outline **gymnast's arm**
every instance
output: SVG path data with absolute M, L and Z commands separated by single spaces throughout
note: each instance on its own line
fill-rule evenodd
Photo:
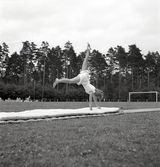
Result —
M 102 109 L 100 107 L 97 103 L 97 96 L 96 98 L 95 94 L 93 94 L 93 98 L 95 105 L 99 108 L 97 109 Z
M 91 111 L 92 109 L 92 102 L 93 92 L 90 92 L 89 97 L 89 107 Z

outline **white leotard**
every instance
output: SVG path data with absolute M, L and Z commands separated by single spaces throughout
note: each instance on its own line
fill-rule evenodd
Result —
M 79 75 L 80 79 L 80 82 L 76 84 L 78 84 L 78 85 L 82 84 L 84 88 L 86 93 L 89 94 L 92 92 L 95 93 L 95 87 L 91 84 L 90 83 L 89 71 L 87 70 L 83 70 L 85 71 L 81 71 Z

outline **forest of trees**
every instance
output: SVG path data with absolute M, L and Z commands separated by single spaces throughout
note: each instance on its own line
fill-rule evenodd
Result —
M 88 95 L 84 91 L 82 86 L 65 84 L 58 84 L 55 89 L 51 88 L 55 78 L 67 77 L 71 78 L 78 75 L 85 55 L 85 51 L 80 52 L 78 55 L 75 53 L 74 48 L 70 42 L 66 42 L 63 49 L 58 46 L 54 47 L 50 47 L 48 42 L 43 41 L 39 49 L 34 42 L 26 41 L 22 43 L 22 48 L 19 53 L 15 52 L 10 55 L 9 52 L 9 47 L 5 42 L 0 45 L 0 97 L 4 100 L 9 98 L 14 99 L 19 98 L 24 99 L 30 96 L 32 100 L 47 101 L 83 101 L 88 99 Z M 118 46 L 108 49 L 104 55 L 92 47 L 91 57 L 89 62 L 89 66 L 91 78 L 91 83 L 96 87 L 103 90 L 105 94 L 105 100 L 116 101 L 127 101 L 129 92 L 138 91 L 160 91 L 160 56 L 158 52 L 150 52 L 146 55 L 142 54 L 140 49 L 134 44 L 128 46 L 128 53 L 122 46 Z M 148 100 L 154 100 L 155 97 L 151 94 L 141 94 L 137 95 L 134 95 L 133 100 L 139 99 Z

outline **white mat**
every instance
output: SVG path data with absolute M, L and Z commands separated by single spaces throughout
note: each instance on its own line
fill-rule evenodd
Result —
M 81 115 L 92 115 L 99 114 L 114 113 L 119 111 L 119 108 L 112 108 L 102 107 L 101 109 L 95 108 L 93 108 L 92 112 L 89 108 L 71 109 L 39 109 L 29 110 L 18 112 L 0 112 L 0 121 L 9 120 L 16 120 L 20 119 L 23 120 L 35 118 L 40 118 L 55 117 L 59 117 Z

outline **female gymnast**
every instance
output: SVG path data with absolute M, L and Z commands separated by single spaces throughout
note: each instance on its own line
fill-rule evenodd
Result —
M 70 79 L 68 78 L 64 78 L 60 79 L 56 78 L 55 82 L 53 84 L 53 88 L 55 88 L 55 86 L 59 83 L 64 83 L 75 84 L 82 85 L 84 88 L 86 93 L 89 94 L 89 107 L 91 111 L 92 109 L 92 97 L 94 101 L 96 106 L 100 109 L 100 107 L 97 103 L 97 98 L 98 96 L 101 100 L 102 99 L 104 94 L 103 91 L 100 90 L 96 88 L 91 84 L 90 85 L 89 72 L 88 67 L 88 63 L 90 52 L 91 49 L 89 44 L 88 44 L 86 52 L 86 55 L 83 62 L 80 74 L 79 75 L 75 77 Z

